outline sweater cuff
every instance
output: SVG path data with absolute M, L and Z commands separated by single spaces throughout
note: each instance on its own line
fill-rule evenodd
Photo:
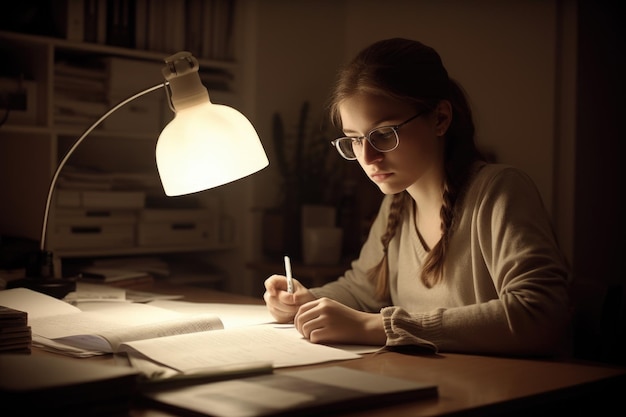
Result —
M 436 354 L 438 350 L 438 346 L 429 339 L 437 340 L 441 329 L 442 316 L 444 309 L 439 309 L 432 313 L 410 314 L 402 308 L 396 307 L 386 307 L 381 310 L 384 329 L 387 337 L 386 346 L 391 347 L 413 345 L 428 349 Z

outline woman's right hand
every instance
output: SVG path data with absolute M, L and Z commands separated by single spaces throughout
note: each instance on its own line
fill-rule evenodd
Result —
M 290 294 L 287 290 L 287 278 L 283 275 L 273 275 L 266 279 L 264 284 L 266 290 L 263 297 L 269 311 L 278 323 L 288 323 L 292 322 L 301 305 L 316 299 L 314 295 L 296 279 L 293 280 L 294 288 L 294 292 Z

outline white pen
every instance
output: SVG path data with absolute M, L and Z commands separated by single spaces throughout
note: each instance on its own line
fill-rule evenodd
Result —
M 293 284 L 293 280 L 291 266 L 290 258 L 288 256 L 284 256 L 285 269 L 288 288 L 288 292 L 291 293 L 295 292 L 294 291 Z

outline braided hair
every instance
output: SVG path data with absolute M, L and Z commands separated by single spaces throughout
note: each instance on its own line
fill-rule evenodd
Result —
M 417 41 L 400 38 L 393 38 L 376 42 L 363 50 L 340 72 L 331 97 L 329 109 L 331 119 L 336 126 L 341 126 L 339 107 L 343 101 L 358 94 L 364 93 L 407 102 L 419 110 L 433 111 L 441 100 L 448 100 L 452 107 L 452 121 L 445 135 L 443 202 L 440 212 L 442 235 L 440 241 L 428 252 L 420 278 L 426 287 L 431 288 L 444 279 L 444 262 L 455 219 L 455 207 L 470 180 L 474 162 L 484 159 L 476 147 L 474 139 L 475 131 L 471 110 L 464 92 L 458 83 L 449 77 L 438 53 L 432 48 Z M 369 272 L 369 276 L 376 284 L 376 296 L 380 299 L 389 298 L 388 248 L 411 198 L 405 190 L 393 196 L 385 233 L 381 237 L 383 257 Z

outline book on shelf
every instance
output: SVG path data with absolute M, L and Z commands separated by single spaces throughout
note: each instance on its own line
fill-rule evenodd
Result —
M 71 41 L 84 41 L 84 27 L 85 23 L 84 18 L 84 7 L 83 0 L 66 0 L 56 4 L 60 7 L 54 7 L 52 19 L 59 36 Z
M 191 413 L 216 417 L 248 417 L 302 415 L 315 416 L 333 412 L 366 409 L 420 399 L 438 397 L 438 390 L 436 384 L 386 376 L 367 371 L 352 369 L 342 366 L 332 366 L 319 368 L 298 370 L 289 370 L 282 372 L 203 384 L 163 391 L 145 393 L 144 398 L 151 404 L 163 407 L 170 411 Z
M 181 372 L 190 372 L 198 369 L 254 362 L 270 362 L 276 368 L 359 358 L 359 354 L 349 350 L 307 342 L 294 328 L 275 324 L 264 305 L 235 305 L 234 310 L 226 305 L 198 303 L 189 303 L 170 301 L 167 309 L 152 303 L 109 302 L 101 301 L 80 303 L 76 305 L 24 288 L 16 288 L 0 292 L 0 304 L 28 312 L 33 335 L 33 345 L 75 356 L 90 356 L 111 353 L 124 353 L 141 356 Z
M 122 0 L 108 0 L 106 3 L 106 43 L 110 45 L 126 47 L 134 47 L 135 25 L 135 5 L 134 1 Z

